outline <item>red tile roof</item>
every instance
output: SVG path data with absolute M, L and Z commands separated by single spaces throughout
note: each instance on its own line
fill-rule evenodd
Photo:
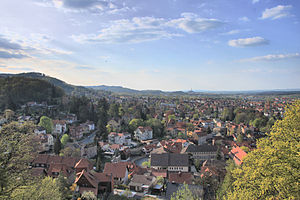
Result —
M 181 172 L 177 173 L 178 172 L 174 173 L 169 173 L 169 182 L 174 183 L 178 183 L 183 184 L 185 182 L 187 184 L 192 184 L 193 178 L 193 174 L 188 172 Z
M 114 178 L 115 177 L 120 178 L 124 178 L 125 176 L 128 164 L 127 162 L 111 163 L 106 162 L 104 168 L 103 173 L 110 174 L 112 174 Z
M 238 146 L 234 146 L 231 151 L 232 152 L 230 152 L 233 157 L 233 159 L 237 165 L 241 165 L 243 161 L 243 158 L 248 154 L 239 147 Z

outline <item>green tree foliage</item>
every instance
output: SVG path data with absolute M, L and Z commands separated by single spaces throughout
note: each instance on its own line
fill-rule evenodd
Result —
M 40 119 L 40 121 L 38 125 L 46 129 L 46 132 L 49 134 L 51 134 L 53 130 L 53 124 L 52 119 L 46 116 L 42 116 Z
M 120 105 L 116 103 L 111 103 L 109 107 L 108 113 L 110 117 L 110 118 L 117 119 L 115 120 L 119 119 L 120 115 L 119 114 L 119 109 Z
M 98 126 L 98 132 L 97 136 L 98 138 L 101 137 L 105 140 L 106 140 L 108 135 L 106 127 L 108 122 L 108 113 L 109 105 L 105 98 L 103 98 L 99 100 L 98 105 L 97 113 L 98 117 L 97 128 Z
M 224 108 L 222 115 L 222 120 L 225 121 L 232 121 L 234 119 L 234 115 L 233 108 Z
M 84 122 L 88 120 L 97 122 L 97 116 L 96 112 L 94 108 L 94 105 L 91 100 L 84 96 L 79 97 L 75 96 L 72 96 L 69 103 L 70 111 L 71 113 L 76 114 L 77 118 L 81 121 Z
M 0 199 L 10 199 L 12 191 L 20 187 L 29 183 L 33 180 L 31 176 L 28 176 L 29 172 L 28 163 L 32 160 L 34 152 L 38 149 L 34 149 L 39 145 L 35 141 L 33 133 L 34 125 L 26 122 L 23 126 L 15 122 L 13 122 L 7 125 L 4 125 L 0 131 L 0 195 Z
M 193 119 L 195 120 L 199 120 L 199 113 L 198 115 L 197 113 L 193 115 Z
M 262 128 L 266 126 L 268 121 L 268 118 L 266 116 L 262 116 L 262 117 L 257 118 L 250 122 L 250 124 L 257 128 Z
M 147 167 L 150 168 L 150 161 L 144 161 L 142 164 L 143 167 Z
M 63 150 L 62 148 L 59 154 L 60 156 L 71 157 L 79 157 L 81 156 L 81 152 L 79 148 L 75 149 L 73 149 L 69 147 L 65 147 Z
M 50 104 L 55 98 L 59 98 L 64 95 L 64 91 L 60 88 L 56 87 L 48 82 L 43 80 L 21 77 L 5 77 L 7 78 L 0 77 L 0 109 L 8 108 L 14 110 L 19 107 L 19 105 L 26 103 L 30 101 L 38 101 L 36 102 L 48 101 Z
M 13 113 L 15 112 L 9 109 L 7 109 L 4 111 L 4 115 L 7 120 L 11 120 L 14 116 L 15 113 Z
M 64 134 L 61 139 L 62 140 L 60 140 L 62 145 L 65 146 L 69 140 L 70 138 L 68 134 Z
M 62 148 L 61 140 L 60 140 L 58 135 L 56 135 L 56 139 L 54 145 L 54 152 L 56 155 L 60 155 L 59 154 Z
M 278 120 L 272 128 L 270 133 L 267 133 L 267 137 L 263 138 L 258 141 L 256 150 L 250 152 L 245 159 L 241 168 L 236 168 L 232 173 L 234 180 L 233 185 L 233 189 L 227 193 L 227 199 L 300 199 L 299 186 L 300 175 L 299 172 L 300 161 L 299 156 L 300 148 L 300 144 L 299 140 L 300 136 L 300 101 L 297 101 L 286 109 L 285 115 L 283 120 Z
M 145 125 L 144 124 L 144 123 L 142 119 L 135 119 L 137 118 L 133 119 L 129 122 L 129 128 L 132 133 L 137 129 L 137 127 Z
M 83 200 L 97 200 L 97 199 L 96 195 L 92 192 L 90 191 L 86 192 L 88 191 L 84 191 L 81 197 L 82 199 Z
M 162 185 L 164 185 L 164 178 L 162 176 L 158 176 L 156 179 L 157 184 Z
M 63 173 L 60 173 L 56 180 L 56 183 L 59 189 L 61 196 L 62 194 L 62 199 L 71 199 L 72 195 L 72 191 L 69 189 L 71 185 L 71 184 L 68 183 L 67 177 L 64 176 Z
M 242 134 L 238 134 L 237 137 L 237 141 L 238 143 L 242 143 L 243 141 L 243 135 Z
M 159 119 L 153 118 L 148 119 L 145 123 L 147 125 L 145 126 L 150 126 L 152 128 L 153 132 L 153 137 L 155 138 L 159 138 L 163 137 L 164 133 L 164 126 Z
M 194 196 L 190 189 L 189 189 L 187 184 L 185 184 L 178 190 L 172 195 L 171 200 L 197 200 L 198 198 Z
M 227 197 L 226 193 L 228 193 L 232 192 L 232 185 L 234 181 L 234 179 L 232 173 L 233 171 L 236 167 L 235 163 L 231 160 L 228 160 L 226 164 L 227 164 L 226 170 L 226 174 L 222 184 L 219 188 L 217 192 L 217 199 L 226 199 Z
M 241 146 L 240 148 L 247 153 L 251 152 L 250 151 L 250 149 L 249 148 L 245 146 Z
M 57 180 L 50 177 L 46 177 L 41 181 L 39 181 L 34 184 L 26 186 L 24 186 L 14 190 L 12 194 L 12 199 L 17 200 L 29 199 L 34 200 L 42 200 L 40 199 L 48 200 L 53 199 L 57 200 L 61 200 L 62 198 L 62 194 L 60 190 L 58 183 L 57 185 Z
M 171 119 L 175 120 L 176 118 L 176 117 L 173 113 L 172 115 L 168 115 L 168 120 L 172 120 Z

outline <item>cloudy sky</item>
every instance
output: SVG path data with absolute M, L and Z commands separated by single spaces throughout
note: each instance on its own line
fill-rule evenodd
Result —
M 119 85 L 136 89 L 187 90 L 238 90 L 300 88 L 300 1 L 296 0 L 25 0 L 0 0 L 0 73 L 14 73 L 34 71 L 41 72 L 58 78 L 75 85 Z

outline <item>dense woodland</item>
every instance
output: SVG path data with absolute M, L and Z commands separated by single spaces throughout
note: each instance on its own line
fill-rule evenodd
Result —
M 7 108 L 14 110 L 23 104 L 32 101 L 42 102 L 45 101 L 49 103 L 53 103 L 56 98 L 61 98 L 64 94 L 64 90 L 51 84 L 49 82 L 37 79 L 22 77 L 8 77 L 4 78 L 0 78 L 0 109 L 2 110 Z

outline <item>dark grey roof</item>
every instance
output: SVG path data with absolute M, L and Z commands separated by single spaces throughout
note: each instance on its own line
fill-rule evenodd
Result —
M 185 166 L 189 166 L 189 156 L 186 154 L 185 154 L 166 153 L 162 154 L 151 154 L 151 166 Z
M 169 156 L 166 152 L 165 154 L 151 154 L 151 166 L 168 166 Z
M 184 186 L 183 185 L 183 184 L 172 183 L 168 183 L 167 185 L 166 192 L 166 199 L 171 199 L 172 195 L 179 189 Z M 191 191 L 192 192 L 194 197 L 201 199 L 204 199 L 202 198 L 203 196 L 203 187 L 199 185 L 188 185 L 188 187 Z
M 134 176 L 133 174 L 133 177 L 130 183 L 129 182 L 129 186 L 139 186 L 146 185 L 150 186 L 153 182 L 154 177 L 152 176 L 139 175 L 135 174 Z
M 216 152 L 218 148 L 217 147 L 217 146 L 210 145 L 206 144 L 202 144 L 204 145 L 189 145 L 187 149 L 186 148 L 186 152 Z

